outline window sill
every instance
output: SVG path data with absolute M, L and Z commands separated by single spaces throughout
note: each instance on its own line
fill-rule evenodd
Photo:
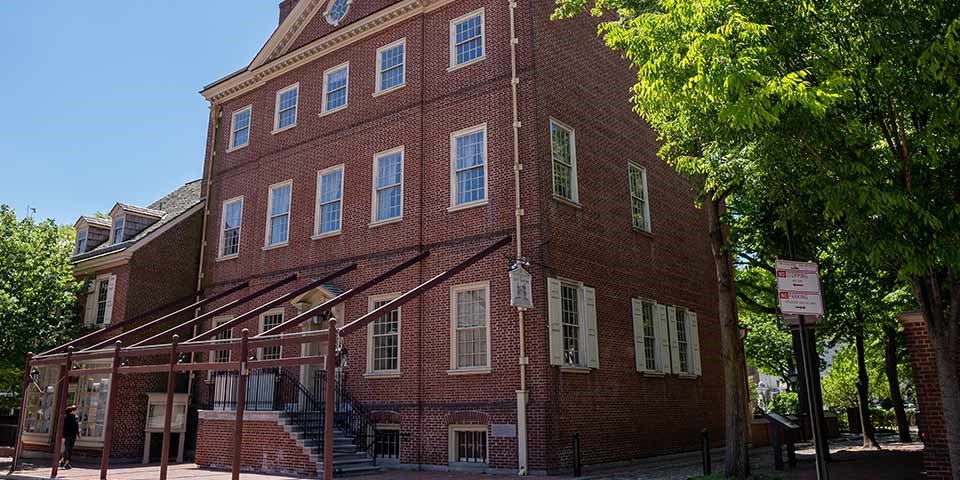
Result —
M 552 198 L 558 202 L 578 209 L 583 209 L 582 205 L 578 202 L 561 196 L 553 193 Z
M 656 371 L 643 371 L 639 372 L 641 376 L 646 377 L 655 377 L 660 378 L 665 377 L 665 373 L 664 372 Z
M 297 125 L 298 124 L 294 123 L 293 124 L 280 128 L 275 129 L 270 132 L 271 134 L 275 134 L 283 132 L 293 128 L 297 126 Z
M 401 378 L 401 373 L 398 371 L 394 372 L 369 372 L 362 375 L 366 379 L 396 379 Z
M 585 374 L 590 374 L 592 371 L 592 369 L 588 367 L 572 366 L 561 366 L 560 371 L 564 373 Z
M 451 206 L 447 208 L 447 212 L 453 212 L 487 205 L 490 203 L 486 198 L 482 200 L 476 201 L 458 205 Z
M 406 82 L 399 84 L 386 89 L 375 91 L 372 95 L 372 97 L 376 97 L 387 94 L 400 89 L 406 86 Z
M 471 368 L 451 369 L 446 372 L 449 375 L 455 376 L 464 375 L 472 375 L 489 374 L 493 371 L 488 367 L 484 367 L 482 368 Z
M 262 249 L 264 251 L 276 249 L 288 246 L 289 245 L 289 241 L 281 243 L 263 246 Z
M 245 148 L 249 145 L 249 141 L 247 143 L 229 148 L 225 150 L 225 153 L 230 153 Z
M 235 259 L 239 257 L 239 254 L 231 254 L 233 255 L 224 256 L 220 256 L 215 259 L 216 262 L 226 261 Z
M 653 238 L 653 233 L 649 230 L 643 229 L 635 227 L 632 227 L 632 230 L 636 233 L 638 233 L 646 236 L 650 238 Z
M 447 69 L 448 73 L 462 68 L 482 61 L 486 59 L 486 55 L 485 54 L 478 57 L 470 60 L 463 63 L 459 64 L 450 65 Z
M 347 104 L 343 105 L 330 110 L 325 110 L 320 113 L 319 114 L 320 118 L 337 112 L 343 110 L 347 108 Z
M 340 229 L 335 231 L 325 232 L 323 233 L 315 234 L 310 237 L 313 240 L 317 240 L 325 238 L 333 237 L 341 235 L 342 231 Z
M 677 378 L 691 380 L 696 380 L 699 376 L 695 374 L 684 373 L 680 373 L 676 375 L 679 377 Z
M 394 223 L 398 223 L 402 221 L 402 216 L 398 217 L 384 220 L 372 222 L 368 225 L 369 228 L 373 228 Z

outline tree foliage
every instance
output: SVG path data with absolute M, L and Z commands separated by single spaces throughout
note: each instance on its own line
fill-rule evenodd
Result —
M 4 204 L 0 209 L 0 332 L 0 371 L 4 374 L 3 387 L 20 385 L 26 353 L 38 352 L 51 348 L 77 335 L 81 330 L 77 308 L 77 297 L 83 290 L 85 284 L 75 279 L 70 262 L 70 255 L 73 244 L 73 229 L 57 227 L 52 220 L 38 222 L 29 217 L 18 220 L 14 211 Z M 12 375 L 13 379 L 5 378 Z

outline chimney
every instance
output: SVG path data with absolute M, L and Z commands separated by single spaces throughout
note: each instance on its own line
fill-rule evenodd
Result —
M 282 24 L 285 19 L 296 5 L 299 0 L 282 0 L 279 6 L 279 23 Z

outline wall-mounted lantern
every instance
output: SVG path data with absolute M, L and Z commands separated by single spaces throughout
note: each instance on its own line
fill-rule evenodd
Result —
M 522 309 L 528 309 L 533 307 L 532 298 L 532 275 L 522 267 L 525 262 L 518 260 L 513 263 L 508 272 L 510 283 L 510 305 Z

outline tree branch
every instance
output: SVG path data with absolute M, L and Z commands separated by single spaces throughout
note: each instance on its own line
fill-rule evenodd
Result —
M 776 315 L 780 315 L 780 308 L 770 307 L 761 304 L 740 291 L 737 291 L 737 298 L 744 302 L 748 307 L 750 309 L 756 311 L 760 313 L 764 313 Z

